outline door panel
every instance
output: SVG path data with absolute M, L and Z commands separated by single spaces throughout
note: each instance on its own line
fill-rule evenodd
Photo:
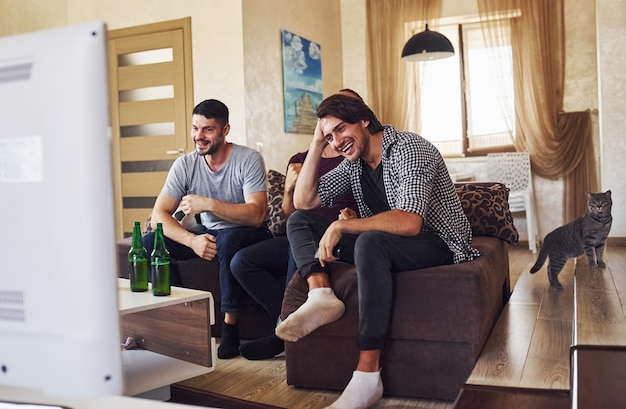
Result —
M 171 160 L 172 153 L 166 153 L 171 144 L 171 142 L 168 135 L 161 136 L 157 135 L 152 136 L 140 136 L 132 138 L 122 138 L 121 143 L 121 161 L 144 161 L 153 160 L 156 158 L 167 160 Z
M 120 126 L 137 125 L 167 122 L 174 122 L 175 118 L 175 103 L 173 99 L 159 99 L 157 100 L 134 101 L 126 102 L 120 102 L 119 106 L 120 114 Z M 176 136 L 172 134 L 172 138 L 175 140 Z
M 126 197 L 144 197 L 153 195 L 155 191 L 159 192 L 163 186 L 163 184 L 167 175 L 167 172 L 139 172 L 135 173 L 125 173 L 122 178 L 124 187 L 121 193 Z
M 175 71 L 175 65 L 169 61 L 165 63 L 157 63 L 149 65 L 144 65 L 126 66 L 120 67 L 118 72 L 119 76 L 118 82 L 120 90 L 130 90 L 135 88 L 168 85 L 173 83 Z
M 116 237 L 121 238 L 131 234 L 134 221 L 144 222 L 151 212 L 154 202 L 162 187 L 170 166 L 177 157 L 192 148 L 189 138 L 193 93 L 191 50 L 191 18 L 165 22 L 109 31 L 108 35 L 111 113 L 116 221 Z

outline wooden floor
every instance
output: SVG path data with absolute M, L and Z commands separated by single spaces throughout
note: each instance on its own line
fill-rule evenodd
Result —
M 520 272 L 509 301 L 495 327 L 467 383 L 471 385 L 500 386 L 502 387 L 569 390 L 569 348 L 572 342 L 574 261 L 570 259 L 558 277 L 565 289 L 558 290 L 549 286 L 545 265 L 540 271 L 533 275 L 527 272 L 534 263 L 534 256 L 518 254 L 517 250 L 509 252 L 511 256 L 510 265 L 511 271 Z
M 572 328 L 574 297 L 574 260 L 569 261 L 559 277 L 565 289 L 561 291 L 549 287 L 545 265 L 535 276 L 528 273 L 536 258 L 524 245 L 510 248 L 511 297 L 466 384 L 479 388 L 524 388 L 530 390 L 552 391 L 556 394 L 569 394 L 569 348 L 572 344 Z M 215 372 L 182 382 L 183 385 L 251 401 L 293 409 L 316 409 L 326 407 L 338 397 L 339 393 L 304 389 L 297 389 L 287 385 L 285 381 L 285 361 L 281 357 L 263 361 L 249 361 L 239 357 L 231 360 L 218 360 Z M 454 409 L 455 402 L 412 399 L 401 399 L 385 397 L 377 408 L 438 409 Z M 616 265 L 625 261 L 626 247 L 617 247 L 606 250 L 609 265 L 614 258 Z

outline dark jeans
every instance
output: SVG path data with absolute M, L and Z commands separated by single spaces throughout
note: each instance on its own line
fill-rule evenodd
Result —
M 219 266 L 221 297 L 221 308 L 222 312 L 236 313 L 245 311 L 246 307 L 244 290 L 239 283 L 233 276 L 230 269 L 230 263 L 234 255 L 240 250 L 246 247 L 261 241 L 272 238 L 271 232 L 265 227 L 260 228 L 248 227 L 237 227 L 215 231 L 207 230 L 207 233 L 214 235 L 216 237 L 217 255 L 219 262 Z M 179 260 L 183 260 L 198 257 L 192 249 L 186 246 L 165 237 L 166 245 L 172 259 Z M 152 251 L 154 242 L 154 233 L 150 232 L 142 238 L 149 255 Z
M 291 279 L 296 269 L 287 238 L 283 236 L 278 236 L 268 240 L 259 242 L 238 251 L 232 259 L 230 265 L 231 273 L 250 296 L 264 308 L 272 319 L 277 321 L 280 315 L 286 283 Z
M 359 323 L 357 345 L 362 350 L 382 349 L 388 328 L 393 298 L 393 287 L 392 276 L 394 272 L 407 271 L 434 266 L 453 263 L 453 253 L 438 235 L 423 232 L 415 236 L 401 236 L 378 231 L 370 231 L 357 235 L 344 235 L 339 243 L 341 250 L 341 260 L 355 265 L 358 279 Z M 318 215 L 311 211 L 297 211 L 287 220 L 287 233 L 298 268 L 304 278 L 314 272 L 327 272 L 315 257 L 319 241 L 332 221 Z

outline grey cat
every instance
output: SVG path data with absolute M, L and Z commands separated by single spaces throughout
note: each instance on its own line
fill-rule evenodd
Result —
M 612 205 L 611 190 L 603 193 L 587 193 L 587 211 L 585 215 L 548 233 L 545 238 L 537 259 L 535 265 L 531 268 L 530 273 L 534 274 L 541 268 L 548 256 L 550 257 L 548 268 L 548 277 L 550 285 L 558 289 L 564 288 L 557 278 L 568 259 L 586 254 L 589 267 L 606 267 L 603 258 L 605 243 L 611 227 L 612 220 L 611 209 Z

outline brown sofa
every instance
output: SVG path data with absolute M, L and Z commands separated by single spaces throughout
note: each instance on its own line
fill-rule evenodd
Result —
M 490 183 L 457 185 L 457 191 L 474 233 L 473 245 L 482 255 L 471 262 L 396 273 L 394 277 L 394 301 L 387 345 L 382 356 L 382 379 L 386 395 L 453 400 L 473 368 L 474 364 L 510 294 L 509 282 L 508 243 L 517 244 L 518 236 L 508 208 L 508 192 L 503 185 Z M 337 295 L 346 305 L 345 313 L 339 320 L 320 328 L 297 342 L 286 342 L 286 361 L 287 383 L 294 386 L 336 390 L 341 391 L 350 380 L 358 358 L 355 340 L 357 332 L 358 310 L 356 272 L 353 265 L 333 262 L 330 269 L 331 284 Z M 283 304 L 282 315 L 283 319 L 305 302 L 308 289 L 304 279 L 297 273 L 287 287 Z

